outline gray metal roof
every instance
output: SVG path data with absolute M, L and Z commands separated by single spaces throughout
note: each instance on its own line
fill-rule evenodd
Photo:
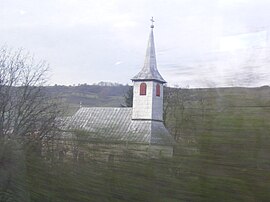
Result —
M 79 109 L 76 114 L 69 118 L 66 122 L 66 130 L 81 130 L 87 132 L 87 139 L 94 139 L 111 142 L 115 141 L 137 143 L 153 144 L 166 145 L 171 145 L 175 142 L 172 137 L 167 130 L 162 122 L 152 121 L 132 120 L 132 108 L 105 108 L 97 107 L 85 108 L 85 107 Z
M 154 80 L 158 81 L 162 83 L 166 83 L 166 82 L 162 77 L 158 71 L 157 67 L 155 50 L 154 39 L 153 31 L 153 27 L 151 27 L 151 30 L 148 43 L 145 59 L 144 65 L 141 71 L 134 77 L 130 80 L 136 81 L 141 80 Z

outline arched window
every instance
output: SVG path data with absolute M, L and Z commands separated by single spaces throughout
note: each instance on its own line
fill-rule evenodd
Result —
M 147 88 L 146 83 L 141 83 L 140 86 L 140 95 L 146 95 L 146 92 Z
M 160 84 L 156 84 L 156 96 L 160 96 Z

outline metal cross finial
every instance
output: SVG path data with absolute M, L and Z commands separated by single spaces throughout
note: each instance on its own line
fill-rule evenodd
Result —
M 154 22 L 155 22 L 153 18 L 153 17 L 149 20 L 152 22 L 151 27 L 152 28 L 154 28 Z

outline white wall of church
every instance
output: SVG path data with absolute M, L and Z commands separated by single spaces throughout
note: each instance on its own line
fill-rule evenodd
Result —
M 152 113 L 152 119 L 159 120 L 163 120 L 163 86 L 164 85 L 160 84 L 160 96 L 156 96 L 156 85 L 159 83 L 155 82 L 154 83 L 153 96 Z
M 137 81 L 133 82 L 133 106 L 132 119 L 144 119 L 163 120 L 163 86 L 164 85 L 160 84 L 160 96 L 156 96 L 156 86 L 157 82 L 151 81 Z M 146 83 L 147 87 L 146 91 L 146 95 L 140 95 L 140 84 L 142 83 Z

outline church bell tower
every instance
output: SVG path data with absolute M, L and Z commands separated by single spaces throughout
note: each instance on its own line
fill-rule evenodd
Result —
M 158 121 L 163 122 L 163 84 L 167 82 L 163 78 L 158 71 L 157 67 L 155 49 L 153 31 L 154 27 L 153 23 L 154 21 L 152 17 L 151 22 L 152 22 L 149 39 L 147 47 L 144 65 L 142 69 L 136 76 L 131 79 L 133 82 L 133 103 L 132 116 L 132 120 L 141 120 Z

